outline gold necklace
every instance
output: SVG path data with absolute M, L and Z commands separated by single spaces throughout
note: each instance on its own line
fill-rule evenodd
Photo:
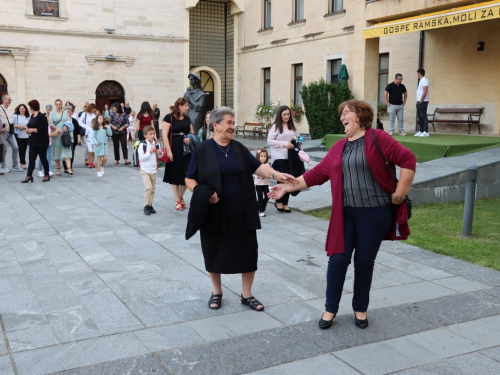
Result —
M 228 157 L 228 155 L 230 143 L 227 146 L 227 150 L 225 151 L 222 149 L 220 145 L 216 142 L 215 142 L 221 151 L 222 152 L 224 153 L 226 158 Z

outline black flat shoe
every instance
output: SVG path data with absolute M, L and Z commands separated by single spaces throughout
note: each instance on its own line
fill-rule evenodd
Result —
M 274 205 L 276 209 L 280 212 L 284 212 L 285 211 L 284 208 L 281 208 L 281 209 L 277 207 L 277 203 L 274 204 Z
M 284 209 L 284 212 L 287 213 L 291 213 L 293 212 L 289 209 Z
M 149 206 L 144 206 L 144 214 L 146 215 L 150 215 L 151 213 L 150 211 Z
M 333 318 L 330 320 L 324 320 L 322 315 L 318 323 L 320 329 L 325 330 L 331 327 L 332 325 L 333 319 L 335 318 L 336 314 L 335 314 Z
M 213 294 L 213 292 L 209 300 L 208 301 L 208 305 L 210 309 L 212 309 L 216 310 L 220 308 L 221 307 L 222 299 L 223 294 Z M 215 307 L 210 305 L 216 305 Z
M 355 323 L 359 328 L 363 329 L 367 328 L 369 323 L 367 319 L 362 320 L 357 318 L 355 314 L 354 315 L 355 319 Z
M 149 207 L 149 210 L 151 214 L 155 214 L 156 212 L 156 211 L 152 206 L 151 204 Z

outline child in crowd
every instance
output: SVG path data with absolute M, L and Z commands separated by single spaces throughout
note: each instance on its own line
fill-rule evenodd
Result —
M 129 125 L 127 129 L 127 145 L 129 140 L 132 140 L 133 144 L 135 141 L 135 135 L 134 131 L 135 123 L 136 112 L 134 111 L 132 111 L 128 117 Z
M 155 142 L 156 134 L 154 127 L 149 125 L 144 128 L 143 132 L 145 139 L 145 141 L 138 145 L 138 149 L 140 172 L 145 187 L 144 210 L 144 214 L 148 215 L 156 213 L 152 205 L 155 193 L 157 166 L 157 158 L 162 156 L 162 152 L 160 149 L 159 144 Z
M 88 168 L 93 168 L 95 167 L 94 162 L 94 148 L 93 131 L 92 126 L 88 126 L 85 133 L 86 139 L 86 144 L 88 152 Z
M 255 187 L 257 193 L 259 209 L 259 217 L 266 217 L 265 210 L 269 199 L 267 195 L 269 192 L 269 179 L 261 177 L 254 175 L 254 179 Z M 267 164 L 269 159 L 268 153 L 266 149 L 258 149 L 256 155 L 256 159 L 263 164 Z
M 108 157 L 108 145 L 107 147 L 108 136 L 111 136 L 112 134 L 111 128 L 105 122 L 103 115 L 97 115 L 93 120 L 92 125 L 93 133 L 94 149 L 94 153 L 97 158 L 97 177 L 101 178 L 104 174 L 104 168 L 103 168 L 107 161 Z

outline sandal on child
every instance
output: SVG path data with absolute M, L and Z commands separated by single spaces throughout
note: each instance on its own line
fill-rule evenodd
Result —
M 183 198 L 180 198 L 180 202 L 183 208 L 186 208 L 187 207 L 185 203 Z
M 175 201 L 175 206 L 176 210 L 181 211 L 183 211 L 183 207 L 180 201 Z
M 208 301 L 208 305 L 210 309 L 218 310 L 221 306 L 222 298 L 223 294 L 213 294 L 213 292 L 209 300 Z M 212 305 L 217 305 L 214 307 L 210 305 Z
M 252 309 L 258 311 L 264 311 L 264 305 L 260 302 L 257 300 L 256 300 L 254 296 L 251 296 L 246 298 L 241 295 L 241 303 L 248 306 Z M 262 306 L 261 310 L 257 307 Z

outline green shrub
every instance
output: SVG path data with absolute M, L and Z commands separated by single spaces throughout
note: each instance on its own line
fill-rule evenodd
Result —
M 337 109 L 340 104 L 345 101 L 353 98 L 352 94 L 348 86 L 347 82 L 336 84 L 327 82 L 322 77 L 319 82 L 313 81 L 308 85 L 304 85 L 301 92 L 303 102 L 311 136 L 314 139 L 322 138 L 327 134 L 343 134 L 343 127 L 340 121 L 340 116 Z

